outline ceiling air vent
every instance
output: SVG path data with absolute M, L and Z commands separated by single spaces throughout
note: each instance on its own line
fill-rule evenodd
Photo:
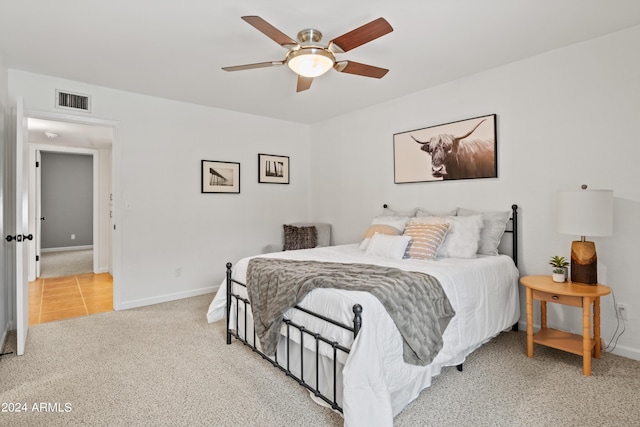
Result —
M 56 107 L 59 108 L 68 109 L 78 111 L 91 112 L 91 97 L 88 95 L 64 91 L 56 89 Z

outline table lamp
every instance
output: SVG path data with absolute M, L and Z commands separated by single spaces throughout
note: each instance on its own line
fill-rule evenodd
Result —
M 594 242 L 586 240 L 585 236 L 612 236 L 613 222 L 613 190 L 588 190 L 586 185 L 582 185 L 581 190 L 573 191 L 558 191 L 558 231 L 563 234 L 576 235 L 581 236 L 581 240 L 572 242 L 571 251 L 571 281 L 592 285 L 597 284 L 597 256 Z

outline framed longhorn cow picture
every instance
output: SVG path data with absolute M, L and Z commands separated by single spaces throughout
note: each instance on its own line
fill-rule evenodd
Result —
M 497 177 L 497 147 L 496 114 L 487 115 L 410 131 L 394 134 L 394 183 L 409 183 Z

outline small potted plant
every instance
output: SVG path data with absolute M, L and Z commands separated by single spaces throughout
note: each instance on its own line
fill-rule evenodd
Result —
M 553 268 L 553 272 L 552 277 L 554 282 L 564 282 L 567 277 L 567 267 L 571 264 L 563 257 L 558 256 L 554 256 L 550 259 L 549 263 Z

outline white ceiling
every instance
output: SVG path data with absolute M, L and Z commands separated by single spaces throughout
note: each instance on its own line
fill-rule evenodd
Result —
M 113 128 L 109 127 L 47 120 L 32 118 L 28 118 L 29 142 L 43 144 L 47 144 L 53 147 L 57 146 L 89 148 L 96 149 L 111 149 L 113 140 Z M 55 138 L 48 137 L 45 132 L 57 135 Z
M 0 45 L 6 67 L 144 94 L 303 123 L 313 123 L 547 51 L 640 24 L 640 0 L 350 0 L 327 0 L 312 3 L 277 0 L 187 0 L 181 1 L 135 0 L 88 1 L 84 0 L 0 0 Z M 296 77 L 287 67 L 248 70 L 231 73 L 220 70 L 225 66 L 284 59 L 286 50 L 241 19 L 242 15 L 258 15 L 294 39 L 299 30 L 312 27 L 322 31 L 325 42 L 381 16 L 387 19 L 395 31 L 337 57 L 391 69 L 381 80 L 330 71 L 315 80 L 309 91 L 295 93 Z

